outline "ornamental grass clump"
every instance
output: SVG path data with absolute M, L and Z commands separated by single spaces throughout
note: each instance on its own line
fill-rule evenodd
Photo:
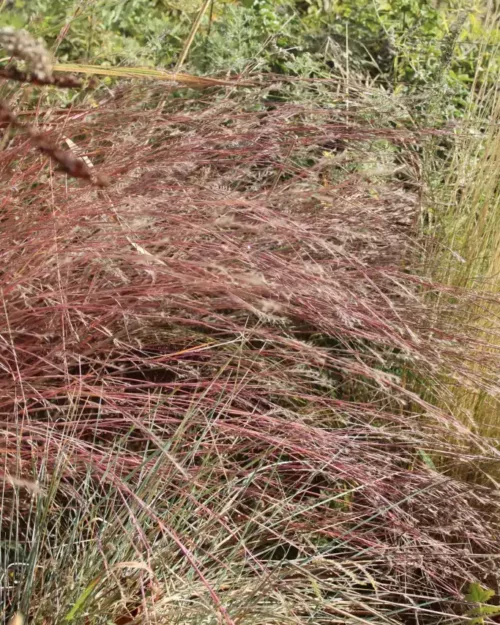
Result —
M 374 159 L 389 166 L 430 134 L 378 128 L 341 109 L 319 109 L 289 104 L 264 107 L 252 93 L 166 99 L 165 90 L 128 86 L 90 110 L 38 112 L 40 131 L 77 149 L 110 183 L 102 190 L 57 170 L 18 133 L 0 154 L 1 195 L 0 420 L 2 462 L 0 613 L 4 621 L 20 611 L 33 623 L 170 623 L 285 624 L 457 622 L 470 608 L 463 594 L 471 581 L 493 588 L 498 580 L 498 494 L 492 487 L 468 485 L 438 470 L 439 460 L 473 466 L 498 460 L 495 447 L 415 392 L 411 376 L 437 381 L 444 367 L 458 384 L 493 385 L 495 354 L 483 355 L 465 327 L 455 328 L 452 315 L 433 318 L 423 296 L 441 288 L 411 271 L 415 248 L 411 235 L 419 204 L 406 184 L 362 165 Z M 482 357 L 481 376 L 473 364 Z

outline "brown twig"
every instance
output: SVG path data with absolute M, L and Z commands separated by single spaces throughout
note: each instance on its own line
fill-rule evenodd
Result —
M 0 77 L 8 80 L 12 80 L 24 83 L 30 83 L 43 86 L 48 85 L 55 86 L 61 88 L 81 88 L 84 86 L 82 80 L 74 76 L 70 75 L 59 76 L 55 75 L 43 78 L 35 76 L 34 74 L 20 71 L 15 67 L 10 67 L 8 68 L 0 68 Z

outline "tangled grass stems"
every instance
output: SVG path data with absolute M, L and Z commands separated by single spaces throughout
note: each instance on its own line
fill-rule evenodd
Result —
M 499 344 L 498 271 L 498 229 L 500 198 L 497 176 L 500 159 L 500 135 L 498 128 L 500 106 L 498 68 L 490 59 L 498 58 L 500 44 L 489 29 L 499 22 L 498 5 L 487 5 L 482 16 L 487 34 L 481 44 L 473 83 L 468 97 L 464 118 L 444 144 L 447 158 L 437 158 L 437 150 L 428 150 L 424 169 L 427 180 L 427 190 L 424 215 L 427 229 L 434 235 L 426 247 L 429 275 L 451 288 L 432 299 L 436 315 L 447 314 L 454 316 L 456 325 L 465 325 L 486 354 L 497 353 Z M 498 394 L 495 382 L 482 389 L 453 383 L 448 386 L 445 400 L 447 408 L 481 436 L 498 445 L 500 433 Z M 453 467 L 456 475 L 477 482 L 498 481 L 499 473 L 498 462 L 471 468 Z M 465 292 L 469 295 L 461 301 L 455 298 L 455 292 Z M 484 364 L 479 359 L 475 366 L 480 373 Z M 492 296 L 486 301 L 482 296 L 485 292 Z M 453 311 L 449 305 L 450 297 L 454 299 Z M 441 385 L 446 386 L 446 378 Z
M 195 623 L 418 623 L 457 622 L 468 609 L 462 590 L 470 580 L 494 585 L 498 569 L 498 498 L 493 489 L 471 486 L 438 473 L 428 458 L 437 453 L 463 464 L 497 460 L 497 449 L 446 412 L 419 398 L 400 373 L 410 367 L 431 381 L 445 367 L 458 381 L 482 388 L 494 384 L 495 352 L 485 354 L 465 326 L 457 330 L 452 314 L 435 320 L 420 293 L 444 288 L 407 271 L 417 202 L 412 193 L 360 168 L 382 141 L 377 160 L 391 159 L 424 135 L 378 128 L 336 112 L 292 105 L 258 108 L 252 96 L 175 100 L 163 111 L 154 105 L 165 97 L 160 89 L 138 102 L 132 86 L 90 113 L 70 113 L 50 119 L 52 133 L 62 132 L 114 182 L 105 192 L 55 175 L 19 136 L 0 154 L 1 202 L 2 307 L 0 311 L 0 411 L 4 474 L 40 484 L 40 493 L 25 491 L 6 479 L 2 485 L 2 619 L 19 610 L 34 622 Z M 482 359 L 481 376 L 473 364 Z

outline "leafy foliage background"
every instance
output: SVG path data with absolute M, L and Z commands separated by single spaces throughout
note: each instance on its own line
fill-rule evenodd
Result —
M 495 26 L 484 26 L 484 4 L 477 1 L 473 4 L 458 0 L 443 3 L 417 0 L 215 0 L 191 49 L 189 60 L 190 70 L 203 73 L 242 72 L 250 70 L 268 71 L 306 77 L 326 77 L 333 72 L 356 72 L 367 73 L 398 93 L 412 95 L 437 83 L 446 93 L 446 117 L 461 115 L 475 77 L 479 58 L 484 62 L 478 74 L 495 74 L 487 66 L 499 64 L 495 52 L 500 40 L 500 30 Z M 14 0 L 0 15 L 0 24 L 28 28 L 53 46 L 60 61 L 92 61 L 107 65 L 140 65 L 173 67 L 201 2 L 197 0 L 127 0 L 115 3 L 103 0 Z M 453 55 L 447 55 L 447 48 L 458 24 L 460 32 L 453 42 Z

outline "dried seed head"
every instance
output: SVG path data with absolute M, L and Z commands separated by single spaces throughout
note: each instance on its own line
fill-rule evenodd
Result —
M 267 314 L 277 314 L 283 312 L 283 306 L 279 302 L 272 300 L 262 300 L 259 302 L 261 311 Z
M 267 286 L 267 282 L 265 278 L 262 274 L 250 272 L 245 274 L 241 274 L 237 276 L 241 282 L 248 284 L 250 286 L 263 287 Z
M 226 228 L 230 228 L 234 225 L 235 221 L 234 215 L 230 214 L 224 214 L 226 215 L 222 215 L 215 220 L 215 224 L 220 227 Z
M 42 39 L 35 40 L 26 30 L 18 30 L 11 27 L 0 28 L 0 45 L 13 56 L 25 61 L 28 69 L 38 80 L 48 80 L 52 78 L 52 71 L 53 69 L 51 56 L 47 49 Z

